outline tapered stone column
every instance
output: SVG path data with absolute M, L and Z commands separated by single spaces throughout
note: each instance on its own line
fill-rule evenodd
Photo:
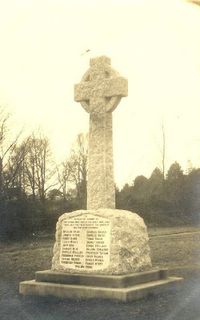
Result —
M 118 75 L 118 73 L 111 68 L 109 57 L 102 56 L 90 60 L 90 68 L 84 75 L 80 84 L 75 85 L 75 101 L 80 102 L 83 107 L 90 115 L 89 142 L 89 160 L 88 171 L 87 194 L 87 209 L 111 208 L 115 209 L 115 192 L 113 166 L 112 126 L 112 113 L 117 106 L 121 99 L 121 97 L 127 96 L 128 92 L 128 83 L 126 79 Z

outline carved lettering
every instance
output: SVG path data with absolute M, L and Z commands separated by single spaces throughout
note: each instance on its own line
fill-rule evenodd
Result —
M 93 270 L 102 270 L 108 267 L 110 258 L 110 240 L 111 224 L 110 220 L 102 217 L 96 216 L 89 214 L 85 214 L 69 219 L 65 219 L 62 223 L 61 249 L 60 254 L 60 264 L 66 268 L 64 269 Z

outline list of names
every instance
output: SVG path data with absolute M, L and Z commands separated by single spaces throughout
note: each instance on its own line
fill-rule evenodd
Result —
M 84 214 L 75 217 L 64 220 L 62 224 L 61 249 L 60 254 L 60 263 L 65 269 L 83 270 L 81 271 L 88 270 L 94 271 L 97 270 L 102 270 L 108 267 L 110 258 L 110 243 L 111 223 L 109 219 L 98 216 L 95 216 L 91 214 Z

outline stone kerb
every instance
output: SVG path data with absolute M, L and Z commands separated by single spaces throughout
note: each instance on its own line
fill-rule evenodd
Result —
M 114 274 L 123 274 L 147 270 L 151 268 L 150 249 L 149 249 L 147 229 L 142 218 L 134 213 L 123 210 L 103 209 L 98 210 L 80 210 L 70 213 L 63 214 L 59 219 L 57 223 L 56 238 L 56 242 L 54 246 L 54 250 L 52 264 L 52 270 L 70 273 Z M 85 229 L 82 226 L 83 218 L 87 221 L 86 232 L 79 231 Z M 63 230 L 67 227 L 65 240 L 63 243 Z

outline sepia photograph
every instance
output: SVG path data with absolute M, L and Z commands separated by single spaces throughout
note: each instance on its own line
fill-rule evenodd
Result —
M 0 0 L 0 320 L 65 320 L 200 320 L 200 93 L 200 0 L 195 0 Z

